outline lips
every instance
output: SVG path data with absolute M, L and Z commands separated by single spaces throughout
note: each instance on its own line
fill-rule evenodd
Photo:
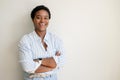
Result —
M 45 26 L 45 23 L 40 23 L 40 26 Z

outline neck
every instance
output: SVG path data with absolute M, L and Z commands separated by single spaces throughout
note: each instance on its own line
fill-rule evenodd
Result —
M 36 32 L 39 37 L 40 35 L 40 37 L 42 40 L 42 42 L 45 36 L 46 32 L 47 31 L 41 31 L 35 30 L 35 32 Z

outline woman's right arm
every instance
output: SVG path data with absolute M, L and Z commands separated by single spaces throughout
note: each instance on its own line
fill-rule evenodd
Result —
M 42 61 L 41 65 L 36 69 L 35 73 L 39 73 L 46 72 L 53 70 L 55 68 L 56 68 L 57 65 L 53 57 L 49 57 L 51 58 L 43 58 Z M 34 60 L 35 62 L 39 62 L 36 60 L 36 61 Z

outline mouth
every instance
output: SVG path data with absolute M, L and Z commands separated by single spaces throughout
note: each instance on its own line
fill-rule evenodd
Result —
M 46 26 L 46 24 L 44 23 L 40 23 L 40 26 Z

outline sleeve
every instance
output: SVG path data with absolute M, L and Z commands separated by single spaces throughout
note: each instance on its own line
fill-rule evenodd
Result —
M 56 56 L 55 54 L 54 58 L 57 64 L 57 68 L 59 69 L 62 68 L 65 63 L 65 50 L 63 45 L 63 41 L 62 40 L 58 38 L 57 40 L 56 38 L 56 44 L 55 42 L 56 47 L 56 51 L 59 51 L 60 52 L 60 56 Z
M 32 51 L 30 46 L 30 42 L 29 41 L 31 40 L 27 39 L 29 38 L 23 37 L 20 41 L 18 45 L 19 51 L 19 61 L 22 66 L 23 70 L 26 72 L 30 73 L 34 73 L 36 69 L 40 66 L 41 62 L 37 63 L 39 62 L 34 62 L 32 56 L 33 58 Z

